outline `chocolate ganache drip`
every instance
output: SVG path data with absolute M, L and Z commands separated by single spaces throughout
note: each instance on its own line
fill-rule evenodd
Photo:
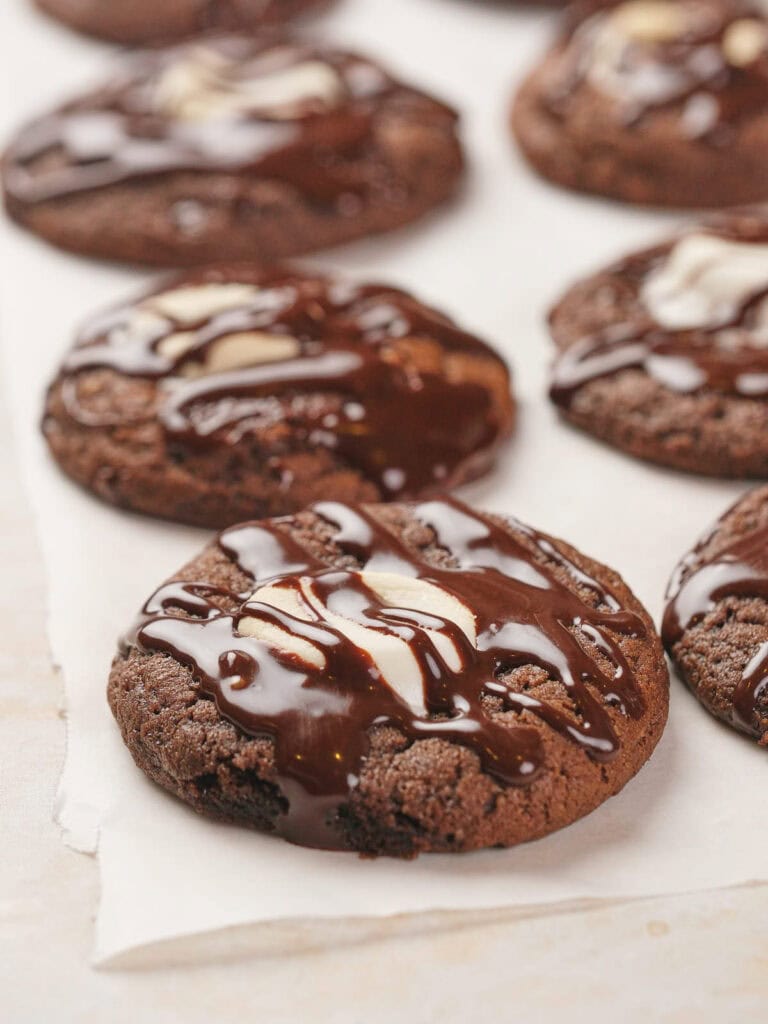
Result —
M 177 290 L 156 293 L 137 305 L 117 310 L 90 325 L 63 364 L 59 379 L 68 416 L 85 427 L 121 426 L 131 414 L 93 408 L 82 400 L 81 382 L 84 372 L 105 369 L 158 382 L 158 406 L 149 415 L 158 418 L 169 444 L 194 448 L 237 445 L 275 416 L 274 402 L 282 402 L 280 417 L 290 425 L 293 446 L 327 448 L 378 485 L 386 496 L 413 496 L 448 486 L 485 468 L 509 427 L 510 413 L 484 380 L 473 380 L 465 367 L 468 359 L 498 371 L 503 364 L 481 340 L 458 329 L 451 321 L 398 290 L 382 285 L 352 286 L 328 279 L 301 276 L 281 269 L 253 271 L 218 276 L 215 270 L 185 277 Z M 216 370 L 215 355 L 232 342 L 245 347 L 234 369 Z M 193 314 L 176 312 L 192 295 Z M 206 305 L 206 287 L 214 290 L 213 307 Z M 149 416 L 143 407 L 136 415 L 140 419 Z
M 355 159 L 371 140 L 373 124 L 384 99 L 407 90 L 377 66 L 356 55 L 286 43 L 269 43 L 246 37 L 224 36 L 157 52 L 140 53 L 125 61 L 112 83 L 28 125 L 6 155 L 5 181 L 9 199 L 32 203 L 65 198 L 74 194 L 177 171 L 246 172 L 254 177 L 279 179 L 319 205 L 333 205 L 369 191 L 372 182 L 355 166 Z M 453 111 L 423 97 L 454 119 Z
M 622 122 L 631 127 L 653 112 L 678 107 L 681 135 L 720 146 L 727 145 L 734 127 L 742 120 L 764 114 L 768 108 L 768 24 L 764 7 L 756 0 L 631 0 L 620 4 L 585 3 L 564 44 L 563 64 L 544 101 L 551 116 L 566 118 L 575 92 L 586 85 L 614 99 Z
M 682 639 L 684 632 L 696 625 L 716 608 L 717 603 L 730 597 L 768 599 L 768 525 L 756 529 L 719 552 L 715 557 L 702 559 L 701 552 L 712 536 L 713 531 L 680 563 L 670 583 L 662 628 L 663 641 L 669 652 Z M 768 642 L 760 644 L 747 664 L 733 694 L 732 724 L 743 732 L 757 736 L 762 735 L 755 722 L 760 702 L 768 689 Z
M 166 653 L 189 668 L 202 693 L 215 700 L 219 712 L 249 735 L 274 738 L 276 781 L 288 803 L 275 828 L 289 841 L 334 849 L 340 841 L 335 825 L 340 808 L 351 798 L 363 771 L 372 727 L 393 726 L 410 741 L 441 737 L 475 750 L 484 768 L 502 786 L 530 785 L 544 768 L 545 753 L 538 729 L 529 724 L 531 715 L 602 763 L 616 756 L 619 744 L 611 721 L 612 713 L 637 718 L 645 708 L 641 689 L 621 649 L 622 637 L 645 635 L 645 625 L 637 615 L 623 610 L 610 592 L 568 560 L 546 538 L 515 521 L 505 527 L 451 499 L 414 505 L 410 515 L 433 533 L 432 547 L 421 551 L 400 538 L 365 508 L 324 501 L 312 510 L 334 529 L 333 544 L 357 569 L 332 567 L 311 556 L 288 532 L 290 520 L 273 520 L 234 527 L 220 534 L 219 546 L 253 580 L 254 592 L 229 596 L 239 607 L 234 613 L 221 611 L 221 591 L 199 583 L 172 583 L 151 598 L 125 646 L 149 653 Z M 522 666 L 535 666 L 562 686 L 562 697 L 544 700 L 523 688 L 515 689 L 510 673 Z M 494 697 L 496 710 L 517 711 L 523 720 L 499 719 L 487 702 Z M 594 604 L 576 591 L 594 594 Z
M 552 372 L 550 397 L 559 407 L 569 408 L 580 389 L 591 382 L 637 368 L 672 391 L 687 394 L 710 392 L 762 400 L 768 397 L 768 231 L 764 225 L 748 237 L 729 236 L 726 228 L 690 233 L 671 248 L 661 247 L 632 256 L 610 268 L 606 275 L 612 280 L 598 282 L 599 287 L 608 290 L 619 284 L 637 299 L 627 319 L 611 323 L 571 344 L 558 354 Z M 694 315 L 680 319 L 680 325 L 660 323 L 646 299 L 649 283 L 663 274 L 687 245 L 689 254 L 697 245 L 702 247 L 700 257 L 690 257 L 690 281 L 672 285 L 671 296 L 676 303 L 692 303 Z M 746 285 L 736 286 L 735 262 L 745 257 L 753 264 L 746 272 Z M 734 290 L 733 295 L 715 293 L 723 285 Z M 718 282 L 708 281 L 710 274 L 721 274 Z

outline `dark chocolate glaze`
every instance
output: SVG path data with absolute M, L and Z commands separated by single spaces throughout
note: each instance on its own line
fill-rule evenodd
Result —
M 84 371 L 107 368 L 126 375 L 156 380 L 160 388 L 157 415 L 171 446 L 236 445 L 248 436 L 269 401 L 299 397 L 336 396 L 333 413 L 323 401 L 287 408 L 295 444 L 328 448 L 375 483 L 386 497 L 415 496 L 451 486 L 485 468 L 510 425 L 486 385 L 451 374 L 450 358 L 473 356 L 501 362 L 484 343 L 403 292 L 384 285 L 352 286 L 321 277 L 306 277 L 284 269 L 231 268 L 226 272 L 207 270 L 181 278 L 179 286 L 218 282 L 255 284 L 258 290 L 243 304 L 192 324 L 163 317 L 148 332 L 128 329 L 137 307 L 129 306 L 100 317 L 88 327 L 64 363 L 58 379 L 69 417 L 85 427 L 104 428 L 127 422 L 110 412 L 95 414 L 79 401 L 79 380 Z M 261 332 L 293 338 L 300 346 L 296 357 L 198 377 L 183 377 L 184 368 L 204 361 L 209 348 L 222 338 L 242 332 Z M 168 337 L 180 331 L 195 333 L 193 346 L 173 359 L 157 348 Z M 415 346 L 434 345 L 438 359 L 418 366 L 408 349 L 410 338 Z
M 557 357 L 552 372 L 550 396 L 554 403 L 566 409 L 570 407 L 577 392 L 586 384 L 631 369 L 640 369 L 673 391 L 686 394 L 714 392 L 746 398 L 768 399 L 768 348 L 760 345 L 756 335 L 758 324 L 764 329 L 765 312 L 764 304 L 768 298 L 768 277 L 764 286 L 753 291 L 732 315 L 704 327 L 682 330 L 664 328 L 639 308 L 634 312 L 632 321 L 612 324 L 569 345 Z M 669 254 L 669 247 L 665 246 L 632 256 L 616 264 L 608 272 L 612 278 L 621 279 L 638 297 L 644 280 Z M 703 231 L 746 243 L 766 244 L 768 232 L 765 227 L 747 238 L 729 234 L 727 226 L 714 231 Z
M 714 528 L 680 564 L 673 575 L 667 594 L 668 601 L 662 624 L 663 641 L 671 655 L 686 631 L 697 624 L 716 607 L 718 602 L 730 597 L 757 598 L 768 600 L 768 526 L 759 527 L 719 552 L 715 557 L 702 559 L 702 550 L 710 541 L 719 524 Z M 741 731 L 759 737 L 761 733 L 756 724 L 759 701 L 768 686 L 768 642 L 760 645 L 745 667 L 741 680 L 733 692 L 732 724 Z
M 384 99 L 407 90 L 377 66 L 357 55 L 287 43 L 269 43 L 244 36 L 223 36 L 162 51 L 140 53 L 125 62 L 121 73 L 110 84 L 28 125 L 10 147 L 5 160 L 5 187 L 10 200 L 27 204 L 55 200 L 128 181 L 150 178 L 177 171 L 244 172 L 258 178 L 277 179 L 296 188 L 308 201 L 331 206 L 368 192 L 373 182 L 355 166 L 355 159 L 371 140 L 373 125 Z M 156 93 L 162 73 L 202 47 L 225 56 L 233 63 L 217 79 L 226 86 L 258 81 L 262 75 L 309 61 L 320 61 L 338 76 L 338 95 L 330 102 L 314 97 L 288 109 L 256 107 L 228 115 L 185 120 L 163 110 Z M 455 113 L 432 99 L 421 98 L 454 119 Z
M 688 12 L 688 24 L 683 34 L 671 39 L 656 41 L 629 41 L 621 58 L 621 85 L 615 96 L 620 118 L 630 128 L 651 113 L 668 108 L 680 108 L 681 134 L 719 146 L 727 146 L 734 127 L 744 119 L 765 114 L 768 109 L 768 48 L 747 66 L 733 66 L 725 57 L 722 44 L 729 27 L 739 19 L 753 19 L 766 24 L 766 13 L 755 0 L 681 0 L 676 6 Z M 581 6 L 582 16 L 570 24 L 564 46 L 563 68 L 542 99 L 549 114 L 559 119 L 567 118 L 574 93 L 588 83 L 594 41 L 617 5 L 601 1 Z
M 382 679 L 370 654 L 308 608 L 308 622 L 245 594 L 229 595 L 235 612 L 222 612 L 220 591 L 207 603 L 208 587 L 190 582 L 165 586 L 148 603 L 123 648 L 170 655 L 189 668 L 202 693 L 215 700 L 220 713 L 250 735 L 274 738 L 276 781 L 288 803 L 275 828 L 286 838 L 299 844 L 333 848 L 340 846 L 338 815 L 358 784 L 374 726 L 395 726 L 409 741 L 439 737 L 468 747 L 479 756 L 483 769 L 502 786 L 530 785 L 543 769 L 547 751 L 534 718 L 599 762 L 612 760 L 619 746 L 611 715 L 640 716 L 645 706 L 640 686 L 621 649 L 622 637 L 647 635 L 638 615 L 622 609 L 610 591 L 579 569 L 546 538 L 515 521 L 505 526 L 448 498 L 415 505 L 411 514 L 434 533 L 434 544 L 449 557 L 430 559 L 400 539 L 366 509 L 326 501 L 313 507 L 314 513 L 334 528 L 334 545 L 360 569 L 333 568 L 306 553 L 288 532 L 289 521 L 275 520 L 238 526 L 220 534 L 219 546 L 253 581 L 255 591 L 266 583 L 298 592 L 301 577 L 329 611 L 405 641 L 417 662 L 423 683 L 424 711 L 416 710 Z M 385 606 L 363 579 L 361 570 L 420 577 L 454 596 L 470 609 L 476 622 L 476 647 L 455 623 L 421 610 Z M 237 630 L 244 617 L 254 617 L 308 641 L 325 654 L 325 668 L 319 669 Z M 520 666 L 536 666 L 563 686 L 563 698 L 542 700 L 512 686 L 506 674 Z M 461 668 L 450 667 L 430 631 L 449 636 L 460 656 Z M 497 698 L 497 707 L 523 715 L 522 722 L 489 715 L 488 698 Z M 574 591 L 585 587 L 594 597 L 594 604 Z M 571 582 L 567 586 L 557 575 L 564 572 Z

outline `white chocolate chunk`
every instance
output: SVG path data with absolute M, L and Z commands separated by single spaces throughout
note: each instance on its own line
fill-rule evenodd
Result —
M 230 63 L 223 55 L 214 50 L 200 46 L 191 50 L 180 59 L 172 63 L 164 70 L 155 87 L 154 102 L 156 109 L 172 117 L 188 117 L 190 109 L 201 96 L 214 89 L 217 81 L 225 75 Z
M 321 670 L 325 667 L 326 660 L 322 651 L 315 645 L 305 639 L 263 620 L 254 615 L 241 618 L 237 628 L 240 633 L 260 640 L 271 648 L 294 654 L 311 667 Z M 305 621 L 311 618 L 307 606 L 303 604 L 299 592 L 292 587 L 266 586 L 261 588 L 252 595 L 251 600 L 262 602 Z
M 680 71 L 676 66 L 654 61 L 627 64 L 627 48 L 633 43 L 657 43 L 677 39 L 689 26 L 688 17 L 678 4 L 664 0 L 632 0 L 617 7 L 610 14 L 585 23 L 585 29 L 591 36 L 586 76 L 593 87 L 624 102 L 653 102 L 676 88 Z
M 393 608 L 412 610 L 440 617 L 456 624 L 472 644 L 476 646 L 476 620 L 469 607 L 454 596 L 428 581 L 395 573 L 362 571 L 363 582 L 384 602 Z M 460 654 L 449 637 L 434 630 L 425 630 L 451 669 L 458 671 L 461 666 Z
M 290 336 L 257 332 L 241 332 L 223 336 L 208 347 L 203 361 L 189 361 L 181 366 L 179 373 L 186 377 L 197 377 L 295 358 L 301 349 L 298 341 Z M 170 358 L 175 358 L 194 347 L 197 337 L 194 332 L 181 332 L 164 339 L 158 346 L 159 351 Z
M 364 626 L 357 622 L 332 612 L 323 605 L 311 588 L 311 581 L 307 581 L 303 589 L 304 595 L 320 620 L 335 628 L 359 648 L 367 652 L 379 672 L 381 681 L 397 694 L 418 716 L 426 713 L 424 698 L 424 681 L 414 653 L 405 641 L 388 633 Z
M 724 34 L 722 44 L 722 51 L 728 63 L 735 67 L 745 67 L 754 62 L 759 56 L 765 52 L 768 44 L 768 26 L 763 22 L 753 18 L 742 18 L 735 21 L 727 28 Z
M 221 283 L 210 282 L 197 285 L 189 285 L 151 296 L 143 301 L 140 308 L 154 312 L 172 319 L 181 324 L 192 323 L 209 318 L 223 312 L 246 304 L 253 299 L 259 290 L 255 285 L 233 282 Z
M 330 610 L 314 590 L 312 576 L 298 577 L 295 587 L 273 584 L 259 588 L 250 599 L 283 610 L 300 619 L 328 624 L 370 655 L 383 683 L 391 689 L 417 714 L 425 715 L 424 680 L 414 653 L 406 641 L 382 629 L 372 628 Z M 456 624 L 472 644 L 476 646 L 476 625 L 473 613 L 462 601 L 428 581 L 396 574 L 362 571 L 361 580 L 386 606 L 433 615 Z M 325 666 L 325 656 L 319 648 L 304 639 L 261 620 L 256 614 L 240 619 L 240 632 L 256 637 L 270 646 L 298 656 L 310 667 L 321 669 Z M 462 663 L 459 651 L 448 635 L 435 630 L 422 628 L 452 670 L 459 671 Z
M 185 331 L 171 334 L 164 338 L 158 343 L 157 348 L 158 352 L 169 359 L 174 360 L 180 357 L 194 347 L 197 339 L 197 333 L 193 331 Z
M 308 101 L 317 100 L 329 106 L 337 104 L 342 98 L 343 86 L 338 72 L 323 61 L 309 60 L 255 79 L 247 80 L 243 92 L 250 110 L 254 107 L 267 111 L 285 111 L 297 108 Z
M 684 33 L 689 25 L 689 16 L 680 4 L 671 0 L 629 0 L 629 2 L 619 5 L 611 15 L 610 20 L 616 29 L 628 39 L 641 42 L 661 42 L 676 39 Z
M 716 327 L 727 323 L 750 297 L 768 287 L 768 245 L 734 241 L 703 233 L 687 235 L 675 245 L 664 262 L 648 276 L 641 290 L 641 298 L 654 319 L 663 327 L 672 330 Z
M 140 307 L 126 310 L 117 323 L 109 327 L 109 336 L 110 344 L 116 346 L 125 345 L 148 344 L 158 337 L 162 336 L 167 327 L 167 320 L 158 314 Z
M 134 312 L 126 330 L 134 337 L 137 331 L 151 335 L 167 324 L 166 317 L 182 324 L 203 321 L 248 304 L 259 291 L 256 286 L 236 283 L 208 284 L 186 286 L 148 298 Z M 207 347 L 204 360 L 191 360 L 180 368 L 179 373 L 184 376 L 195 377 L 219 373 L 261 364 L 295 358 L 300 352 L 299 341 L 288 335 L 257 331 L 234 331 L 223 335 Z M 176 360 L 193 350 L 198 342 L 199 336 L 196 330 L 180 330 L 163 337 L 156 347 L 159 353 L 169 359 Z
M 181 60 L 168 67 L 155 88 L 155 106 L 165 114 L 179 119 L 197 121 L 236 116 L 247 112 L 288 119 L 296 116 L 307 102 L 317 101 L 332 107 L 341 101 L 344 84 L 335 69 L 321 60 L 309 60 L 248 77 L 244 74 L 238 77 L 238 62 L 216 51 L 203 47 L 198 47 Z

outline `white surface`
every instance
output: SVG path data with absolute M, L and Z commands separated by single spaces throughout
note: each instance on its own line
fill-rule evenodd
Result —
M 60 803 L 60 818 L 78 846 L 99 845 L 103 896 L 98 918 L 97 957 L 106 958 L 157 940 L 265 918 L 387 914 L 441 907 L 481 907 L 680 891 L 765 877 L 768 791 L 763 783 L 765 753 L 711 721 L 676 684 L 669 728 L 655 757 L 634 783 L 592 816 L 554 837 L 517 850 L 399 864 L 296 849 L 271 839 L 201 821 L 143 780 L 122 747 L 104 701 L 104 684 L 115 638 L 150 590 L 201 545 L 203 533 L 130 517 L 103 506 L 64 481 L 46 457 L 36 429 L 42 391 L 79 318 L 142 284 L 144 276 L 62 256 L 9 227 L 4 229 L 3 305 L 6 372 L 16 430 L 50 575 L 50 639 L 66 678 L 70 741 Z M 742 488 L 675 475 L 637 464 L 558 424 L 543 395 L 548 348 L 541 314 L 569 278 L 648 239 L 666 224 L 663 218 L 558 193 L 533 179 L 513 152 L 505 133 L 506 102 L 512 83 L 539 50 L 547 36 L 548 16 L 434 0 L 351 0 L 323 26 L 339 40 L 362 46 L 461 105 L 466 113 L 465 137 L 474 158 L 471 180 L 461 204 L 430 221 L 386 240 L 347 248 L 317 263 L 405 284 L 485 334 L 514 361 L 521 425 L 496 474 L 466 494 L 480 505 L 513 513 L 567 539 L 619 569 L 656 614 L 674 560 Z M 6 56 L 15 109 L 4 111 L 5 127 L 100 66 L 98 49 L 48 28 L 16 4 L 0 12 L 13 44 Z M 29 53 L 46 76 L 33 75 Z

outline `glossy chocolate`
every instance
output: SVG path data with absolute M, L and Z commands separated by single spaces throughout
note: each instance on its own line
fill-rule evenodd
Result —
M 333 567 L 308 554 L 289 533 L 290 520 L 272 520 L 235 527 L 220 534 L 220 549 L 252 579 L 255 591 L 266 584 L 301 595 L 304 585 L 329 613 L 404 641 L 419 666 L 424 709 L 419 713 L 378 670 L 370 652 L 309 608 L 306 620 L 255 599 L 252 592 L 222 597 L 220 590 L 192 582 L 165 586 L 148 603 L 123 649 L 168 654 L 189 668 L 202 693 L 215 700 L 219 712 L 248 734 L 275 739 L 275 780 L 287 802 L 275 830 L 294 843 L 331 848 L 341 845 L 338 821 L 360 780 L 373 727 L 394 726 L 408 741 L 441 737 L 474 750 L 486 771 L 502 786 L 530 786 L 543 769 L 547 756 L 540 725 L 582 748 L 586 756 L 601 762 L 614 758 L 620 745 L 611 720 L 617 715 L 638 718 L 645 708 L 640 686 L 622 651 L 623 638 L 647 635 L 643 620 L 622 608 L 606 588 L 570 562 L 549 540 L 515 521 L 505 527 L 451 499 L 414 505 L 410 514 L 432 531 L 431 557 L 398 537 L 369 510 L 326 501 L 312 511 L 332 528 L 335 547 L 345 558 Z M 423 610 L 385 606 L 364 579 L 374 572 L 426 580 L 469 608 L 477 629 L 474 644 L 456 622 Z M 325 656 L 323 669 L 238 631 L 239 624 L 254 618 L 311 644 Z M 522 666 L 536 666 L 544 679 L 558 680 L 567 699 L 542 699 L 516 686 L 509 673 Z M 451 666 L 439 638 L 450 640 L 461 664 Z M 500 710 L 519 713 L 523 720 L 497 717 Z
M 709 558 L 702 557 L 702 550 L 710 541 L 717 525 L 678 566 L 670 583 L 662 628 L 663 640 L 670 654 L 685 632 L 699 623 L 723 600 L 732 597 L 768 599 L 768 526 L 759 527 Z M 733 693 L 732 724 L 741 731 L 759 737 L 761 733 L 756 724 L 759 700 L 768 687 L 768 643 L 762 643 L 756 650 L 746 666 L 741 679 Z
M 726 147 L 735 127 L 746 118 L 763 116 L 768 110 L 768 22 L 764 8 L 755 0 L 681 0 L 674 2 L 638 1 L 610 6 L 602 2 L 582 5 L 583 17 L 576 22 L 563 45 L 563 63 L 543 100 L 551 117 L 567 118 L 574 93 L 583 88 L 594 88 L 614 98 L 620 120 L 632 128 L 650 113 L 667 109 L 678 110 L 681 135 Z M 744 22 L 751 22 L 751 38 L 745 42 Z M 765 34 L 761 47 L 758 37 Z
M 765 302 L 768 297 L 768 272 L 765 285 L 753 290 L 732 314 L 709 325 L 685 330 L 674 330 L 659 325 L 640 302 L 629 321 L 614 323 L 573 343 L 558 354 L 551 375 L 550 397 L 559 407 L 569 408 L 579 390 L 590 382 L 637 368 L 671 390 L 683 394 L 710 392 L 755 399 L 768 399 L 768 350 L 763 341 L 765 326 Z M 669 247 L 660 247 L 630 257 L 610 268 L 609 275 L 631 291 L 634 298 L 639 297 L 643 282 L 669 255 Z M 768 235 L 765 225 L 744 238 L 724 226 L 708 233 L 727 239 L 765 245 Z
M 153 313 L 148 323 L 137 328 L 134 319 L 142 304 L 122 308 L 92 322 L 64 363 L 58 381 L 69 417 L 84 427 L 107 428 L 131 421 L 110 409 L 96 413 L 82 402 L 81 383 L 85 371 L 104 369 L 157 382 L 157 409 L 140 409 L 138 418 L 158 418 L 171 447 L 235 446 L 257 435 L 260 423 L 274 416 L 274 402 L 282 402 L 280 416 L 290 423 L 294 448 L 328 448 L 374 483 L 386 497 L 415 496 L 451 486 L 486 469 L 498 444 L 510 428 L 509 406 L 492 395 L 487 384 L 464 378 L 465 370 L 453 361 L 473 358 L 501 369 L 500 360 L 484 343 L 403 292 L 383 285 L 352 286 L 326 278 L 302 276 L 285 269 L 260 270 L 252 268 L 209 269 L 184 277 L 179 285 L 186 288 L 218 281 L 250 283 L 254 291 L 238 305 L 191 322 Z M 222 372 L 186 377 L 223 338 L 251 333 L 296 342 L 296 356 Z M 181 332 L 193 342 L 174 356 L 164 354 L 163 343 Z
M 28 125 L 9 149 L 5 161 L 5 186 L 9 201 L 27 204 L 63 199 L 74 194 L 181 171 L 235 173 L 285 182 L 312 202 L 324 207 L 356 201 L 374 185 L 355 162 L 371 138 L 373 125 L 385 98 L 410 92 L 371 62 L 352 54 L 287 43 L 269 43 L 244 36 L 227 36 L 131 57 L 111 84 Z M 293 74 L 306 83 L 306 94 L 285 87 Z M 431 99 L 421 98 L 454 119 L 454 113 Z

